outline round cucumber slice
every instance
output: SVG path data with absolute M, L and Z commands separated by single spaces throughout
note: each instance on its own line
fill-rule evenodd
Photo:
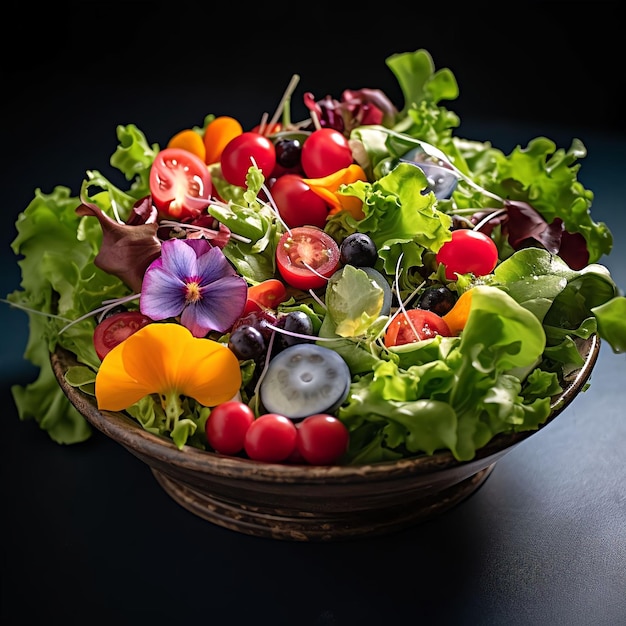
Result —
M 292 419 L 297 419 L 320 413 L 331 413 L 339 407 L 347 397 L 351 380 L 350 370 L 341 356 L 333 350 L 314 344 L 297 344 L 283 350 L 271 360 L 260 387 L 260 395 L 262 403 L 267 412 L 277 413 Z

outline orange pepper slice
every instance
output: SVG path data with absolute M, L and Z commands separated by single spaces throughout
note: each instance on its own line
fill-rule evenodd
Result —
M 205 161 L 206 152 L 202 136 L 190 129 L 186 129 L 174 135 L 170 140 L 167 145 L 168 148 L 176 148 L 185 150 L 194 154 L 199 157 L 203 161 Z
M 470 313 L 472 297 L 472 289 L 469 289 L 461 294 L 451 310 L 446 314 L 442 316 L 449 328 L 452 336 L 458 336 L 465 327 Z
M 204 135 L 205 159 L 205 163 L 209 165 L 219 161 L 224 147 L 233 139 L 243 133 L 243 129 L 239 121 L 232 117 L 228 116 L 219 116 L 207 125 Z
M 302 179 L 312 190 L 329 204 L 330 208 L 329 214 L 332 215 L 337 213 L 342 210 L 348 211 L 355 219 L 360 220 L 365 217 L 362 208 L 362 201 L 358 198 L 354 196 L 350 196 L 336 193 L 342 184 L 349 184 L 360 180 L 366 182 L 367 177 L 363 169 L 357 164 L 352 164 L 347 167 L 339 170 L 325 177 L 313 179 Z

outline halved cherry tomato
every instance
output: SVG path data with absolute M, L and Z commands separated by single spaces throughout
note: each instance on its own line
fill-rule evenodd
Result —
M 322 128 L 313 132 L 303 143 L 301 155 L 301 164 L 307 178 L 320 178 L 325 177 L 352 164 L 354 160 L 348 140 L 341 132 L 331 128 Z
M 202 211 L 208 206 L 212 190 L 212 183 L 209 171 L 205 163 L 196 155 L 186 150 L 178 148 L 167 148 L 162 150 L 157 154 L 151 167 L 149 184 L 153 202 L 161 216 L 181 220 L 198 217 Z
M 328 278 L 335 272 L 339 265 L 340 257 L 339 247 L 333 238 L 322 230 L 312 226 L 301 226 L 285 232 L 280 239 L 276 251 L 276 258 L 278 270 L 285 281 L 291 286 L 304 290 L 315 289 L 326 285 Z
M 143 327 L 150 323 L 154 323 L 152 319 L 144 315 L 138 311 L 123 311 L 108 316 L 97 325 L 94 331 L 93 340 L 95 350 L 101 361 L 113 348 Z
M 272 278 L 264 281 L 256 285 L 249 286 L 247 296 L 248 301 L 246 308 L 247 310 L 250 302 L 258 306 L 252 306 L 251 310 L 256 310 L 266 308 L 275 310 L 279 304 L 287 298 L 287 292 L 285 284 L 277 279 Z M 244 315 L 247 313 L 244 310 Z
M 386 347 L 397 346 L 432 338 L 438 335 L 447 336 L 451 336 L 451 332 L 443 318 L 431 311 L 420 309 L 410 309 L 405 313 L 399 313 L 391 322 L 385 334 L 384 341 Z
M 322 197 L 312 190 L 310 186 L 303 181 L 302 177 L 296 174 L 284 174 L 278 178 L 270 188 L 270 192 L 281 217 L 288 227 L 293 228 L 306 225 L 311 225 L 320 228 L 324 228 L 330 207 Z
M 458 229 L 451 232 L 452 240 L 445 242 L 436 255 L 436 262 L 444 265 L 447 280 L 456 280 L 456 274 L 472 273 L 477 276 L 483 276 L 492 272 L 498 262 L 498 250 L 493 240 L 482 232 L 469 229 Z
M 276 156 L 275 147 L 272 141 L 259 133 L 248 131 L 237 136 L 225 146 L 221 154 L 220 161 L 222 173 L 228 183 L 245 188 L 248 169 L 253 166 L 253 161 L 262 172 L 265 178 L 269 178 L 276 164 Z

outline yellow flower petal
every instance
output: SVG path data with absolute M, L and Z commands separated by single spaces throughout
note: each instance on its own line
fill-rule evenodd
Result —
M 362 208 L 362 202 L 359 198 L 336 193 L 341 185 L 349 184 L 360 180 L 366 182 L 367 178 L 363 169 L 357 164 L 351 164 L 351 165 L 325 177 L 314 179 L 304 179 L 304 181 L 311 189 L 331 206 L 330 214 L 332 215 L 342 210 L 348 211 L 355 219 L 359 220 L 365 218 Z
M 99 408 L 105 410 L 123 410 L 147 395 L 154 393 L 164 395 L 173 392 L 193 398 L 205 406 L 214 406 L 230 399 L 238 392 L 241 384 L 241 373 L 238 360 L 227 347 L 209 339 L 196 338 L 182 325 L 171 323 L 155 323 L 145 326 L 110 351 L 104 359 L 96 377 L 96 396 Z

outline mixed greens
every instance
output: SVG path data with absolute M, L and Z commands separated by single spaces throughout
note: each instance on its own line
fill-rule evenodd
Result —
M 457 137 L 458 117 L 439 103 L 458 97 L 457 81 L 448 69 L 435 71 L 430 54 L 420 50 L 391 56 L 386 62 L 402 88 L 405 108 L 398 110 L 382 95 L 362 90 L 382 114 L 374 123 L 343 124 L 356 161 L 367 176 L 338 186 L 338 195 L 359 199 L 363 215 L 340 209 L 328 217 L 323 230 L 339 242 L 354 232 L 368 233 L 379 251 L 375 267 L 385 277 L 394 294 L 394 312 L 408 299 L 436 282 L 459 294 L 472 290 L 471 309 L 462 332 L 389 347 L 380 341 L 393 313 L 381 313 L 381 290 L 361 271 L 345 271 L 330 290 L 294 290 L 276 309 L 282 313 L 303 310 L 311 320 L 319 344 L 339 354 L 350 369 L 351 383 L 346 399 L 334 413 L 351 431 L 347 463 L 378 462 L 449 449 L 458 460 L 468 460 L 497 433 L 536 430 L 549 416 L 551 398 L 560 392 L 563 374 L 583 364 L 574 340 L 596 334 L 617 353 L 626 351 L 626 298 L 599 261 L 613 246 L 610 230 L 589 215 L 594 195 L 577 180 L 579 161 L 587 152 L 578 139 L 565 151 L 543 136 L 505 154 L 490 144 Z M 90 427 L 62 393 L 50 365 L 50 354 L 58 345 L 74 353 L 82 366 L 68 371 L 68 382 L 91 394 L 101 361 L 94 348 L 95 311 L 102 311 L 109 302 L 124 302 L 131 307 L 145 266 L 133 264 L 139 254 L 158 256 L 159 245 L 154 224 L 132 222 L 150 195 L 150 171 L 160 148 L 131 123 L 117 128 L 118 147 L 110 160 L 130 184 L 122 190 L 97 171 L 88 171 L 77 198 L 63 185 L 46 194 L 39 190 L 17 221 L 17 236 L 12 245 L 22 271 L 21 287 L 7 296 L 8 302 L 28 312 L 30 334 L 24 356 L 40 369 L 33 384 L 12 387 L 21 420 L 34 419 L 58 443 L 77 443 L 89 437 Z M 217 163 L 208 167 L 220 199 L 209 203 L 204 216 L 229 234 L 221 249 L 231 265 L 251 286 L 277 276 L 276 247 L 286 228 L 264 197 L 266 180 L 259 168 L 251 166 L 244 188 L 226 182 Z M 498 265 L 487 275 L 460 274 L 450 281 L 435 258 L 459 218 L 481 225 L 498 247 Z M 191 398 L 185 401 L 185 427 L 174 432 L 155 399 L 149 396 L 127 410 L 146 428 L 183 444 L 207 448 L 203 427 L 210 411 Z M 424 170 L 405 161 L 408 153 L 418 161 L 435 163 L 455 177 L 452 191 L 437 197 Z M 257 383 L 264 364 L 242 359 L 241 397 L 260 412 Z M 124 228 L 107 231 L 105 218 L 90 219 L 98 212 Z M 229 332 L 211 332 L 210 338 L 227 345 Z M 196 132 L 201 135 L 216 117 L 210 114 Z M 303 129 L 284 117 L 283 129 Z

